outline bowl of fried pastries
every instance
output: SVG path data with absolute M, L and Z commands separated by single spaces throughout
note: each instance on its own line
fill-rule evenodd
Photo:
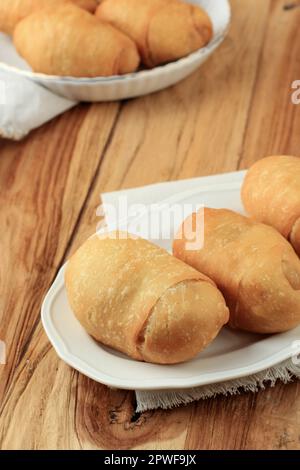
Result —
M 178 82 L 192 73 L 207 59 L 222 42 L 228 30 L 230 21 L 230 8 L 228 0 L 196 0 L 192 1 L 174 0 L 13 0 L 0 0 L 0 70 L 5 70 L 28 78 L 67 98 L 82 101 L 107 101 L 130 98 L 147 94 L 166 88 Z

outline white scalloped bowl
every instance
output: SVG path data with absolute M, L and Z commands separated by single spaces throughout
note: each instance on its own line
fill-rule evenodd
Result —
M 149 70 L 143 70 L 135 73 L 118 76 L 87 78 L 81 78 L 54 76 L 32 72 L 29 66 L 17 53 L 10 38 L 0 32 L 0 69 L 14 73 L 30 79 L 58 94 L 72 100 L 96 102 L 103 101 L 110 101 L 131 98 L 148 94 L 171 86 L 185 78 L 197 69 L 216 49 L 222 42 L 225 37 L 229 27 L 231 15 L 229 0 L 190 0 L 190 3 L 198 4 L 207 11 L 213 23 L 214 35 L 210 43 L 192 54 L 177 61 Z

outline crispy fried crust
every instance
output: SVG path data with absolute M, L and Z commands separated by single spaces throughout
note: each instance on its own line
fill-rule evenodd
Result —
M 212 281 L 205 276 L 170 255 L 164 250 L 142 239 L 111 239 L 104 236 L 100 237 L 96 235 L 85 242 L 79 250 L 71 257 L 66 270 L 65 281 L 69 301 L 74 313 L 87 332 L 100 342 L 125 353 L 135 359 L 164 364 L 181 362 L 192 358 L 214 339 L 223 325 L 228 321 L 228 310 L 221 294 Z
M 197 6 L 185 3 L 179 0 L 102 0 L 96 11 L 96 16 L 109 22 L 129 36 L 136 42 L 144 64 L 149 67 L 176 60 L 204 46 L 211 40 L 213 33 L 212 23 L 206 12 Z
M 290 244 L 272 227 L 258 223 L 232 211 L 221 209 L 205 209 L 204 216 L 204 245 L 202 249 L 192 251 L 186 249 L 186 240 L 192 241 L 193 235 L 193 229 L 199 216 L 195 213 L 185 221 L 174 243 L 173 250 L 175 256 L 213 279 L 223 294 L 230 311 L 230 326 L 241 329 L 259 333 L 273 333 L 285 331 L 297 326 L 300 322 L 300 261 Z
M 105 76 L 128 73 L 136 70 L 139 64 L 139 54 L 133 41 L 110 25 L 102 22 L 94 16 L 71 4 L 66 4 L 54 9 L 44 9 L 30 15 L 18 23 L 15 29 L 13 39 L 18 51 L 32 67 L 34 71 L 52 75 L 83 77 Z
M 90 12 L 91 13 L 95 13 L 98 4 L 96 0 L 70 0 L 79 7 L 84 9 Z
M 8 34 L 12 35 L 14 29 L 18 22 L 30 14 L 43 8 L 56 8 L 61 5 L 70 2 L 72 2 L 92 13 L 96 11 L 97 4 L 96 0 L 0 0 L 0 30 Z
M 271 156 L 258 161 L 248 170 L 242 189 L 242 198 L 245 208 L 250 215 L 258 221 L 265 223 L 274 227 L 285 237 L 289 239 L 297 252 L 300 256 L 300 158 L 289 156 Z

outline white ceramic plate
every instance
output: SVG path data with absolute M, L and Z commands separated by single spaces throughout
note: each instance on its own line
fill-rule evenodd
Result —
M 211 42 L 205 47 L 180 60 L 149 70 L 145 70 L 135 73 L 119 76 L 88 78 L 80 78 L 52 76 L 32 72 L 29 66 L 17 53 L 9 37 L 0 33 L 0 69 L 28 78 L 69 99 L 81 101 L 109 101 L 135 97 L 161 90 L 175 84 L 192 73 L 207 59 L 222 42 L 229 28 L 231 12 L 228 0 L 190 0 L 190 3 L 194 3 L 203 7 L 211 17 L 214 28 L 214 36 Z
M 64 285 L 64 266 L 57 277 L 46 297 L 42 307 L 42 321 L 46 332 L 57 353 L 66 363 L 92 379 L 112 387 L 140 390 L 155 390 L 187 388 L 230 380 L 256 373 L 300 353 L 300 327 L 285 333 L 268 336 L 255 335 L 231 330 L 225 327 L 214 342 L 196 358 L 184 364 L 164 366 L 135 361 L 94 341 L 83 329 L 74 316 L 69 306 Z M 197 184 L 198 190 L 186 191 L 181 198 L 176 195 L 176 202 L 181 204 L 194 203 L 202 203 L 215 208 L 225 207 L 243 212 L 240 200 L 240 187 L 244 173 L 238 173 L 234 176 L 222 175 L 203 179 L 203 186 L 199 178 Z M 157 243 L 168 249 L 165 240 Z

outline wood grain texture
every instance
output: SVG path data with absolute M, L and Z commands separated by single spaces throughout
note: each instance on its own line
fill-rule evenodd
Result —
M 244 143 L 241 158 L 240 167 L 245 168 L 255 161 L 267 155 L 295 155 L 300 156 L 299 140 L 300 120 L 300 106 L 292 103 L 292 83 L 300 78 L 300 32 L 299 28 L 300 16 L 300 9 L 295 2 L 293 8 L 284 9 L 286 4 L 292 6 L 294 2 L 278 1 L 272 1 L 268 24 L 265 33 L 264 46 L 260 57 L 255 86 L 255 92 L 252 96 L 252 101 L 247 123 Z
M 0 448 L 5 449 L 235 449 L 300 449 L 300 391 L 298 382 L 287 385 L 278 384 L 254 395 L 244 393 L 235 397 L 221 397 L 196 403 L 170 411 L 159 411 L 135 414 L 134 393 L 111 390 L 77 373 L 59 360 L 45 336 L 39 318 L 41 302 L 63 260 L 94 230 L 98 222 L 96 211 L 102 192 L 161 181 L 236 170 L 269 153 L 299 153 L 299 108 L 290 103 L 290 86 L 292 81 L 300 78 L 299 8 L 285 10 L 283 0 L 232 0 L 233 22 L 229 36 L 215 55 L 195 74 L 177 86 L 156 94 L 127 102 L 88 106 L 82 105 L 36 131 L 21 143 L 0 142 L 0 221 L 2 229 L 0 237 L 0 339 L 5 339 L 8 347 L 8 364 L 0 367 Z

